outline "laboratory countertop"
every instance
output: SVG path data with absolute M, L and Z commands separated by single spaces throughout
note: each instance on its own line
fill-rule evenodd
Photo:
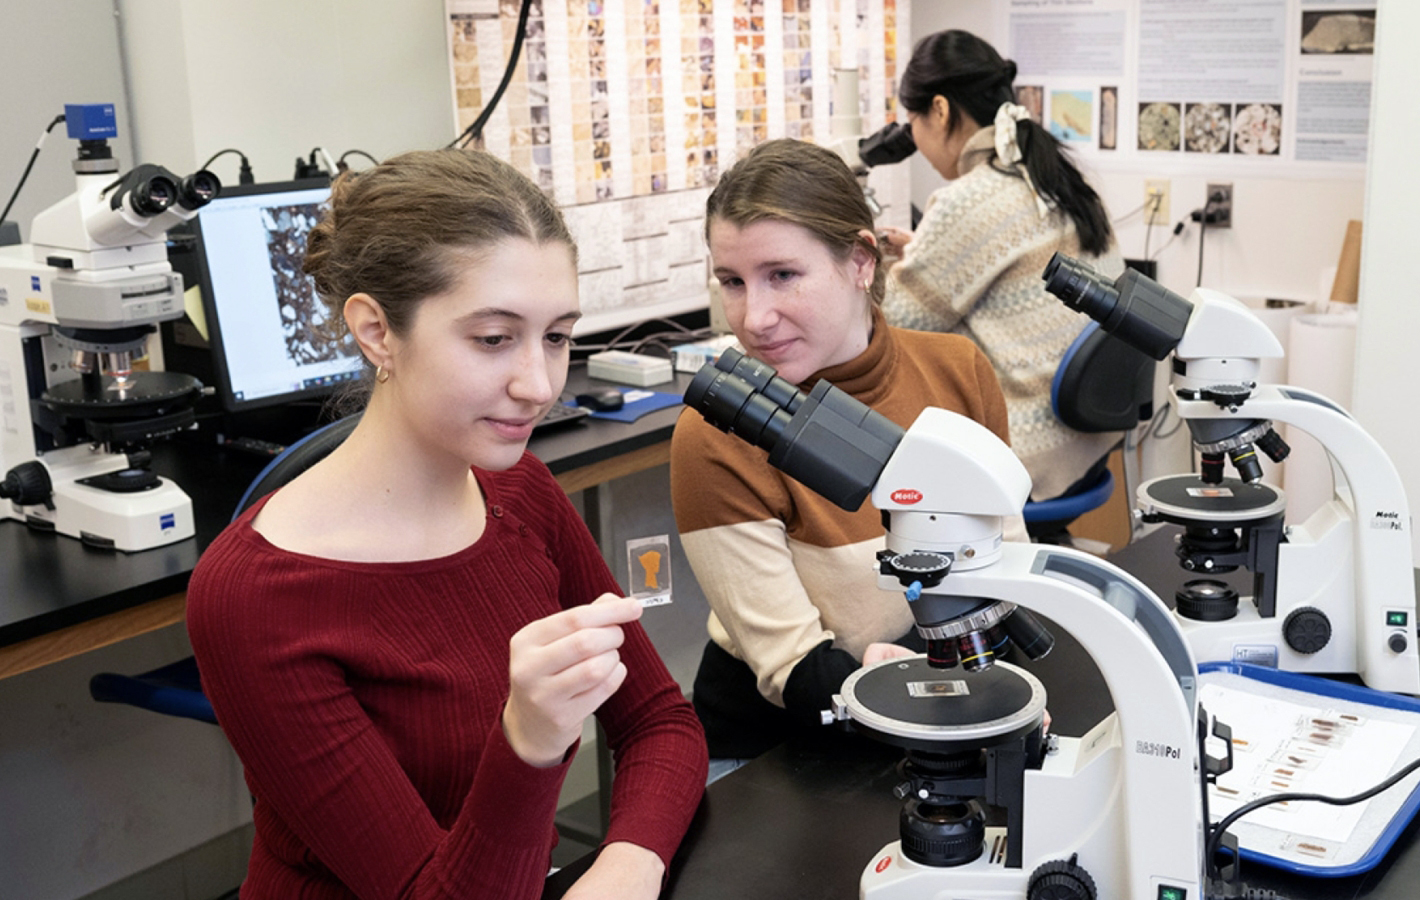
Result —
M 0 521 L 0 648 L 182 593 L 202 550 L 222 531 L 248 485 L 270 460 L 261 456 L 220 447 L 213 440 L 171 439 L 153 445 L 153 470 L 181 486 L 193 500 L 196 536 L 167 546 L 132 554 L 93 549 L 70 537 L 35 532 L 15 520 Z M 668 443 L 681 407 L 677 405 L 654 411 L 631 423 L 587 419 L 535 435 L 529 446 L 570 493 L 592 487 L 621 475 L 667 461 Z M 610 384 L 588 377 L 583 366 L 572 367 L 566 391 L 569 396 L 589 387 Z M 677 372 L 675 381 L 648 389 L 681 394 L 692 376 Z

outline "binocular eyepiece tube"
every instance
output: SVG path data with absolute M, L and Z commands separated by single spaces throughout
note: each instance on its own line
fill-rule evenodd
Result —
M 864 165 L 871 168 L 883 165 L 894 164 L 910 157 L 917 149 L 910 127 L 906 123 L 894 122 L 888 124 L 877 132 L 860 140 L 858 146 L 859 157 Z
M 769 452 L 769 463 L 845 510 L 856 511 L 865 500 L 904 434 L 903 429 L 826 381 L 820 381 L 808 395 L 778 376 L 772 367 L 727 348 L 716 361 L 701 368 L 684 394 L 684 403 L 698 411 L 711 424 Z
M 1183 335 L 1194 306 L 1189 301 L 1133 269 L 1126 269 L 1115 282 L 1110 283 L 1080 261 L 1055 253 L 1042 275 L 1047 290 L 1072 309 L 1083 312 L 1099 323 L 1102 329 L 1156 360 L 1162 360 L 1177 346 Z
M 200 170 L 182 179 L 160 166 L 146 164 L 135 167 L 107 188 L 109 208 L 117 212 L 126 205 L 135 214 L 143 218 L 151 218 L 159 215 L 175 205 L 189 212 L 200 209 L 217 196 L 221 186 L 218 177 L 206 170 Z

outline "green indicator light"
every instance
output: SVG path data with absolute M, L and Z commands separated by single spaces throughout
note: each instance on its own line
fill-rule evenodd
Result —
M 1158 892 L 1158 900 L 1187 900 L 1187 888 L 1164 886 L 1160 886 Z
M 1386 616 L 1386 623 L 1388 626 L 1401 627 L 1406 627 L 1408 620 L 1408 613 L 1405 611 L 1387 611 Z

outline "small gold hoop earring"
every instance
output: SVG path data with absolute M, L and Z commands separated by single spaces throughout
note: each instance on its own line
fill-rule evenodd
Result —
M 382 384 L 388 381 L 391 373 L 383 365 L 379 365 L 376 369 L 374 378 L 376 382 Z

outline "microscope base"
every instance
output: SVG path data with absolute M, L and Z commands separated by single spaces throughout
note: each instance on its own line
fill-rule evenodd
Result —
M 192 537 L 195 531 L 191 499 L 174 482 L 160 478 L 154 487 L 126 494 L 82 484 L 81 480 L 123 471 L 129 467 L 127 456 L 84 446 L 51 451 L 39 460 L 49 472 L 52 485 L 52 509 L 42 504 L 23 506 L 6 503 L 2 513 L 35 529 L 70 536 L 97 547 L 135 553 L 173 543 Z
M 1071 860 L 1095 883 L 1099 897 L 1156 897 L 1163 886 L 1187 891 L 1183 896 L 1198 897 L 1202 824 L 1192 804 L 1183 809 L 1162 799 L 1171 792 L 1152 785 L 1127 785 L 1123 769 L 1125 758 L 1139 748 L 1126 746 L 1117 712 L 1109 716 L 1081 738 L 1059 737 L 1057 749 L 1047 755 L 1040 769 L 1025 772 L 1024 853 L 1021 867 L 1006 867 L 1006 828 L 987 826 L 983 852 L 975 860 L 959 866 L 941 867 L 920 864 L 903 856 L 901 840 L 888 845 L 865 868 L 860 883 L 861 900 L 999 900 L 1027 898 L 1031 878 L 1047 862 L 1059 867 Z M 1199 846 L 1181 845 L 1163 834 L 1154 819 L 1195 820 Z M 1150 821 L 1131 822 L 1126 797 L 1131 791 L 1156 798 L 1149 810 Z M 1194 773 L 1185 770 L 1174 774 L 1182 780 L 1180 798 L 1193 798 Z
M 1305 522 L 1287 529 L 1287 540 L 1277 548 L 1274 615 L 1264 618 L 1253 598 L 1242 597 L 1232 618 L 1218 621 L 1200 621 L 1178 615 L 1178 624 L 1197 660 L 1248 663 L 1293 672 L 1322 675 L 1356 674 L 1373 690 L 1420 695 L 1420 653 L 1417 649 L 1414 581 L 1389 579 L 1406 561 L 1380 567 L 1358 578 L 1355 547 L 1359 539 L 1376 540 L 1370 532 L 1360 535 L 1353 514 L 1336 498 L 1314 512 Z M 1323 622 L 1325 638 L 1315 637 Z M 1309 644 L 1297 638 L 1314 638 Z

